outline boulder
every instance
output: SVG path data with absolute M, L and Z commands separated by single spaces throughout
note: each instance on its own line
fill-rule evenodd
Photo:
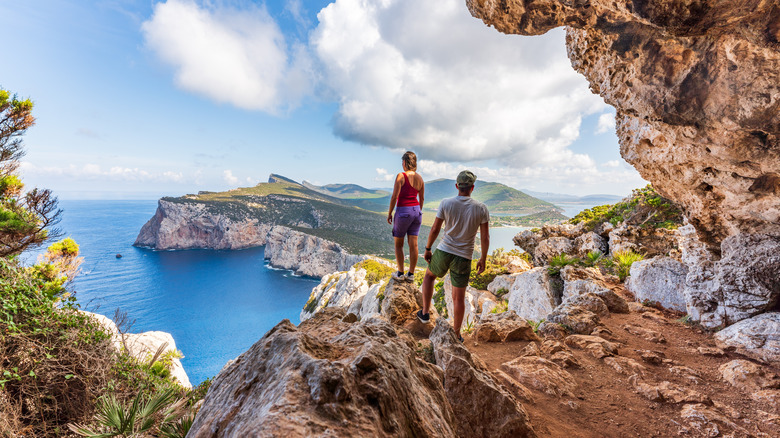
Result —
M 601 318 L 605 317 L 609 315 L 609 310 L 604 300 L 599 296 L 593 293 L 585 293 L 568 298 L 556 309 L 566 306 L 572 307 L 577 306 L 594 313 Z
M 581 334 L 590 334 L 600 323 L 599 316 L 583 307 L 571 304 L 568 300 L 567 302 L 559 306 L 551 313 L 545 319 L 552 323 L 560 324 L 563 328 L 572 333 Z
M 552 258 L 561 254 L 574 254 L 574 247 L 571 239 L 564 237 L 550 237 L 539 242 L 533 253 L 533 261 L 536 266 L 542 266 L 547 265 Z
M 508 260 L 504 266 L 508 271 L 510 273 L 517 273 L 524 272 L 533 268 L 533 265 L 524 259 L 520 257 L 514 256 L 509 256 Z
M 417 293 L 419 290 L 415 283 L 403 281 L 396 281 L 391 278 L 384 290 L 384 298 L 381 303 L 381 315 L 386 318 L 391 322 L 398 325 L 403 325 L 408 319 L 416 319 L 415 312 L 422 307 L 421 296 L 419 303 Z
M 548 224 L 543 226 L 541 230 L 542 236 L 546 238 L 553 237 L 563 237 L 569 239 L 573 239 L 584 233 L 584 223 L 575 224 L 563 223 L 557 224 Z
M 536 247 L 541 239 L 540 240 L 540 235 L 530 230 L 525 230 L 515 235 L 513 239 L 513 243 L 524 251 L 532 255 L 533 257 Z
M 596 357 L 601 358 L 618 354 L 619 344 L 612 342 L 597 336 L 583 335 L 573 335 L 566 337 L 565 342 L 567 346 L 586 350 Z
M 769 312 L 743 320 L 720 331 L 715 334 L 715 339 L 725 347 L 736 347 L 738 351 L 755 358 L 768 362 L 780 362 L 780 312 Z
M 78 310 L 91 318 L 104 329 L 111 337 L 112 345 L 116 351 L 120 352 L 124 349 L 132 356 L 142 361 L 146 361 L 157 353 L 158 349 L 164 346 L 162 354 L 170 353 L 178 356 L 182 353 L 177 350 L 173 336 L 169 332 L 151 331 L 138 334 L 121 333 L 115 323 L 108 317 L 95 313 Z M 191 388 L 192 386 L 179 357 L 172 357 L 170 370 L 171 376 L 178 381 L 180 385 L 186 388 Z
M 702 403 L 711 404 L 709 397 L 696 391 L 672 383 L 667 381 L 664 381 L 656 385 L 645 383 L 638 375 L 634 375 L 629 378 L 629 382 L 639 394 L 650 400 L 655 402 L 680 403 Z
M 668 257 L 657 257 L 650 259 L 642 260 L 632 264 L 629 277 L 626 282 L 626 288 L 633 293 L 638 301 L 647 301 L 656 302 L 666 308 L 683 312 L 687 310 L 683 292 L 688 269 L 683 263 Z
M 120 334 L 119 337 L 123 339 L 123 344 L 127 349 L 128 353 L 142 361 L 145 361 L 152 357 L 162 348 L 162 354 L 173 354 L 180 357 L 172 357 L 170 371 L 172 376 L 185 388 L 191 388 L 192 386 L 180 360 L 181 352 L 178 351 L 173 337 L 170 333 L 159 331 L 150 331 L 137 334 Z
M 606 364 L 612 368 L 618 373 L 630 376 L 635 374 L 642 376 L 647 369 L 645 366 L 633 359 L 620 356 L 608 356 L 603 358 L 605 364 Z
M 555 307 L 555 292 L 551 283 L 549 274 L 546 268 L 535 268 L 531 270 L 517 275 L 513 284 L 509 292 L 508 303 L 508 308 L 516 313 L 522 318 L 530 320 L 537 321 L 544 319 Z
M 588 232 L 575 238 L 573 244 L 576 249 L 577 256 L 584 259 L 590 252 L 597 251 L 604 255 L 608 254 L 608 248 L 607 241 L 598 234 L 594 232 Z
M 496 314 L 490 314 L 484 317 L 476 327 L 475 331 L 476 337 L 479 341 L 486 342 L 535 341 L 540 342 L 541 340 L 534 332 L 533 327 L 525 320 L 521 318 L 511 309 L 505 312 Z
M 437 364 L 444 372 L 444 388 L 455 415 L 458 436 L 506 436 L 531 437 L 536 436 L 530 425 L 528 415 L 519 403 L 490 373 L 484 363 L 474 356 L 456 339 L 454 331 L 445 320 L 439 318 L 431 335 L 431 339 Z
M 188 437 L 265 436 L 400 436 L 454 437 L 458 435 L 458 421 L 449 402 L 443 385 L 444 375 L 440 368 L 417 357 L 414 342 L 399 335 L 392 324 L 380 318 L 369 317 L 352 324 L 344 322 L 344 309 L 326 308 L 296 328 L 286 319 L 273 328 L 248 350 L 224 368 L 214 380 L 189 432 Z
M 501 370 L 524 386 L 530 388 L 555 396 L 574 396 L 573 392 L 577 387 L 576 381 L 572 375 L 557 364 L 549 360 L 536 356 L 523 356 L 502 364 L 500 368 Z
M 349 270 L 328 274 L 322 277 L 320 284 L 314 287 L 311 294 L 300 315 L 301 321 L 311 318 L 317 311 L 327 306 L 334 307 L 341 307 L 360 316 L 360 311 L 363 299 L 371 287 L 366 280 L 366 269 L 357 269 L 353 265 Z
M 495 295 L 500 295 L 499 291 L 503 290 L 507 291 L 503 294 L 507 294 L 512 287 L 515 280 L 519 274 L 507 274 L 497 275 L 493 280 L 487 287 L 488 291 Z
M 780 389 L 780 376 L 767 370 L 763 367 L 752 362 L 739 359 L 733 360 L 720 366 L 719 369 L 722 379 L 735 387 L 743 390 L 747 392 L 769 389 Z

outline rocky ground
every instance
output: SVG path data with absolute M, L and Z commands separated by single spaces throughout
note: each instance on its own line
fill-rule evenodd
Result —
M 576 437 L 763 436 L 780 436 L 780 365 L 760 363 L 729 349 L 720 349 L 712 334 L 699 327 L 681 322 L 679 313 L 661 311 L 632 302 L 628 314 L 612 313 L 600 319 L 601 325 L 596 329 L 599 336 L 569 335 L 562 339 L 542 338 L 537 341 L 482 342 L 477 332 L 467 335 L 465 345 L 476 356 L 485 361 L 490 370 L 510 378 L 507 386 L 521 401 L 538 436 Z M 629 297 L 621 285 L 614 285 L 620 296 Z

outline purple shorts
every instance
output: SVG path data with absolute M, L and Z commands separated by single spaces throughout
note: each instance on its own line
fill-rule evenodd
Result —
M 412 236 L 417 236 L 419 233 L 421 225 L 422 214 L 419 206 L 411 206 L 407 207 L 396 207 L 393 223 L 392 236 L 402 238 L 407 235 Z

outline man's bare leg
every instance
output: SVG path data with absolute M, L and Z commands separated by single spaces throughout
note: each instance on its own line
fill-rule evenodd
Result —
M 456 287 L 452 286 L 453 310 L 453 327 L 457 336 L 460 337 L 461 326 L 463 322 L 463 318 L 465 309 L 465 295 L 466 287 Z
M 404 239 L 401 237 L 394 237 L 395 249 L 395 254 L 397 263 L 397 267 L 399 272 L 404 272 L 404 250 L 403 252 Z
M 409 235 L 408 240 L 410 251 L 410 255 L 409 272 L 414 273 L 417 265 L 418 257 L 418 236 Z
M 426 314 L 430 313 L 430 306 L 433 294 L 433 290 L 434 284 L 436 277 L 430 270 L 426 270 L 422 285 L 423 304 L 422 313 Z

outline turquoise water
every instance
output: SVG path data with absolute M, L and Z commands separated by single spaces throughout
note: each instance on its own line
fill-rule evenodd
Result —
M 84 261 L 81 274 L 73 285 L 82 308 L 111 317 L 118 308 L 136 321 L 130 332 L 157 330 L 171 333 L 184 356 L 182 363 L 193 385 L 216 375 L 227 361 L 233 359 L 246 350 L 266 332 L 285 317 L 298 324 L 300 311 L 318 280 L 296 277 L 286 271 L 270 269 L 263 257 L 263 248 L 234 251 L 199 250 L 177 251 L 156 251 L 131 247 L 140 228 L 155 212 L 157 201 L 62 201 L 63 219 L 59 227 L 79 244 Z

